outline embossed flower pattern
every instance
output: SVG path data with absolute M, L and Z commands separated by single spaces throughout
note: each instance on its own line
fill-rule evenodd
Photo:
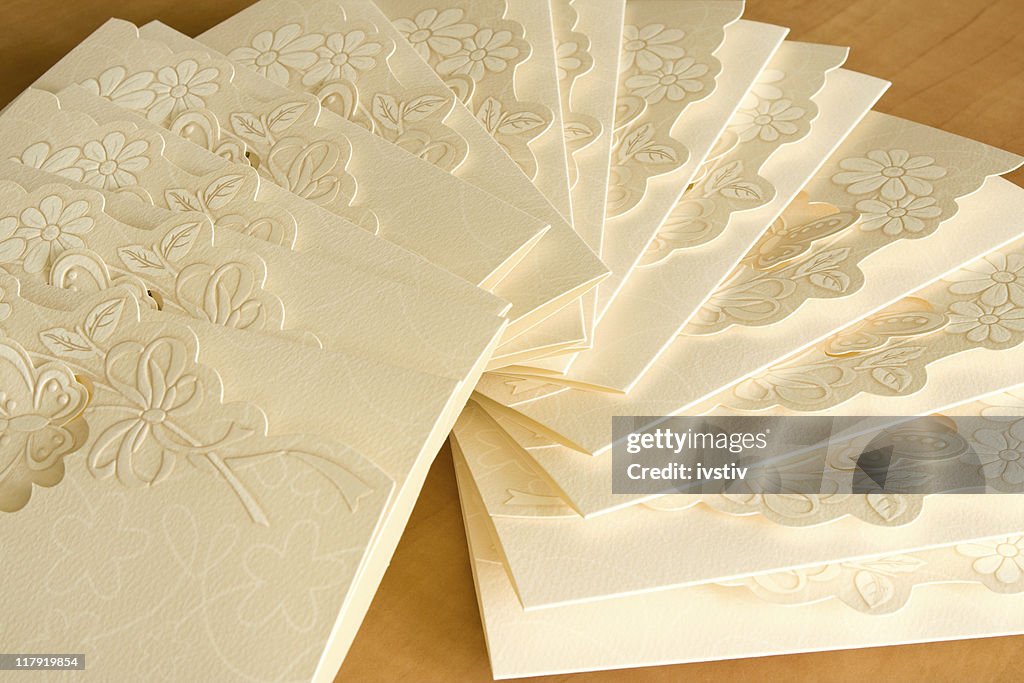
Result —
M 698 63 L 691 57 L 684 57 L 675 61 L 664 61 L 662 66 L 650 72 L 641 73 L 628 77 L 625 81 L 626 87 L 634 94 L 644 98 L 650 103 L 654 104 L 666 99 L 675 102 L 682 101 L 691 93 L 698 92 L 703 89 L 703 83 L 698 79 L 709 71 L 707 65 Z
M 417 51 L 423 59 L 429 61 L 432 55 L 447 57 L 459 52 L 463 45 L 463 40 L 471 37 L 478 29 L 472 24 L 463 22 L 464 12 L 460 9 L 450 8 L 445 10 L 429 9 L 423 10 L 413 18 L 399 18 L 393 22 L 395 27 Z
M 740 110 L 753 109 L 766 100 L 770 101 L 780 99 L 783 95 L 782 89 L 776 85 L 784 79 L 786 75 L 784 71 L 776 69 L 766 69 L 744 97 L 740 105 Z
M 861 214 L 861 229 L 865 231 L 881 230 L 886 235 L 896 236 L 905 233 L 919 233 L 925 229 L 927 220 L 941 216 L 941 210 L 932 197 L 918 197 L 907 195 L 898 200 L 867 199 L 857 202 L 856 208 Z
M 437 69 L 442 75 L 459 74 L 467 75 L 475 81 L 481 80 L 487 72 L 503 72 L 519 55 L 519 50 L 512 42 L 512 32 L 505 30 L 495 31 L 485 27 L 471 37 L 464 39 L 460 50 L 438 63 Z
M 957 552 L 966 557 L 975 558 L 972 567 L 979 574 L 993 577 L 1000 583 L 1007 585 L 1016 583 L 1024 577 L 1024 536 L 1014 536 L 1002 539 L 957 545 Z
M 977 294 L 979 303 L 990 306 L 1000 306 L 1010 302 L 1018 306 L 1024 306 L 1024 285 L 1021 280 L 1024 275 L 1024 256 L 1013 254 L 1002 255 L 997 253 L 966 265 L 945 279 L 952 282 L 948 290 L 955 294 Z
M 1013 332 L 1024 331 L 1024 309 L 1010 304 L 994 307 L 969 301 L 956 301 L 949 306 L 949 324 L 945 330 L 955 334 L 966 334 L 967 339 L 976 343 L 987 341 L 998 343 L 1004 343 L 1010 340 Z
M 980 429 L 973 433 L 972 440 L 975 455 L 980 463 L 980 472 L 987 480 L 999 480 L 1013 486 L 1024 484 L 1024 420 L 1018 420 L 1004 430 Z
M 149 119 L 161 123 L 170 115 L 176 115 L 188 109 L 199 108 L 205 105 L 204 98 L 216 93 L 219 87 L 215 80 L 219 74 L 216 68 L 200 68 L 196 60 L 186 59 L 173 68 L 169 67 L 162 68 L 157 72 L 156 81 L 149 87 L 155 93 L 155 99 L 147 114 Z
M 308 69 L 317 62 L 318 56 L 315 51 L 323 42 L 323 36 L 318 34 L 303 35 L 300 24 L 288 24 L 275 31 L 262 31 L 254 36 L 249 46 L 240 47 L 231 51 L 227 57 L 253 69 L 270 80 L 281 85 L 287 85 L 290 77 L 289 68 L 301 71 Z
M 145 71 L 128 76 L 126 68 L 119 66 L 114 66 L 102 72 L 98 78 L 85 80 L 80 85 L 95 95 L 102 97 L 120 106 L 137 111 L 145 111 L 153 102 L 156 95 L 150 86 L 156 76 L 151 72 Z
M 644 71 L 652 71 L 661 68 L 666 60 L 679 60 L 685 56 L 684 48 L 672 44 L 682 39 L 686 35 L 681 29 L 666 28 L 663 24 L 652 24 L 642 27 L 627 25 L 623 27 L 623 43 L 620 67 L 620 71 L 631 69 L 635 66 Z
M 756 107 L 739 111 L 734 117 L 730 125 L 737 130 L 740 142 L 746 142 L 757 138 L 767 142 L 777 141 L 780 137 L 797 133 L 798 129 L 797 122 L 807 113 L 802 107 L 793 106 L 792 100 L 780 99 L 776 101 L 766 101 L 759 103 Z
M 83 170 L 82 182 L 107 190 L 113 190 L 136 184 L 138 180 L 135 174 L 148 167 L 150 161 L 146 154 L 149 144 L 143 140 L 135 140 L 128 142 L 124 134 L 119 132 L 108 133 L 101 141 L 90 141 L 83 147 L 82 156 L 75 164 Z
M 125 342 L 114 347 L 107 355 L 105 371 L 106 379 L 116 392 L 115 399 L 97 399 L 94 409 L 105 415 L 120 415 L 93 442 L 89 455 L 90 468 L 101 474 L 116 473 L 121 481 L 129 485 L 153 483 L 167 476 L 172 470 L 175 456 L 197 449 L 200 445 L 185 429 L 183 421 L 197 412 L 203 401 L 203 387 L 198 377 L 191 372 L 187 350 L 181 341 L 171 338 L 159 338 L 144 346 L 135 342 Z
M 17 219 L 9 217 L 0 220 L 0 262 L 20 262 L 27 272 L 38 273 L 46 269 L 53 258 L 68 249 L 85 247 L 85 243 L 81 236 L 93 229 L 94 219 L 88 215 L 89 207 L 85 200 L 77 200 L 67 204 L 58 195 L 51 195 L 44 198 L 38 205 L 23 209 Z
M 376 64 L 375 56 L 381 52 L 383 47 L 380 43 L 367 40 L 366 32 L 355 30 L 346 34 L 336 33 L 328 35 L 324 45 L 316 49 L 320 60 L 303 75 L 302 82 L 306 85 L 314 85 L 333 80 L 344 79 L 355 82 L 359 73 L 373 69 Z
M 844 186 L 849 193 L 856 195 L 878 193 L 881 198 L 887 200 L 900 200 L 908 195 L 925 196 L 932 194 L 934 188 L 931 182 L 945 176 L 946 170 L 936 165 L 932 157 L 923 155 L 913 156 L 910 152 L 900 149 L 872 150 L 864 157 L 855 157 L 842 160 L 839 166 L 845 170 L 833 176 L 833 181 Z

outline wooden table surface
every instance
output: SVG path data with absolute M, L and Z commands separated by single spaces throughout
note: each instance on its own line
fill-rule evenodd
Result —
M 953 132 L 1024 154 L 1024 0 L 748 0 L 745 18 L 790 26 L 792 39 L 851 46 L 847 67 L 894 81 L 876 109 Z M 446 447 L 438 457 L 387 575 L 337 681 L 475 682 L 491 680 L 475 597 L 450 455 Z M 1024 636 L 789 656 L 551 677 L 538 680 L 580 683 L 747 680 L 935 680 L 1018 681 L 1024 679 Z M 3 0 L 0 21 L 0 105 L 5 104 L 111 15 L 141 24 L 155 19 L 195 36 L 249 4 L 251 0 Z M 1024 185 L 1024 170 L 1008 176 Z

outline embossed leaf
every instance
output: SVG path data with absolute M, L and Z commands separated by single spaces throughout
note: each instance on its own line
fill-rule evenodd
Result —
M 372 113 L 374 117 L 381 125 L 390 130 L 394 131 L 398 129 L 399 123 L 399 106 L 396 100 L 393 96 L 383 93 L 379 93 L 374 96 L 372 103 Z
M 898 518 L 906 509 L 906 504 L 902 498 L 896 495 L 884 493 L 868 493 L 866 499 L 871 508 L 885 521 L 892 521 Z
M 200 224 L 193 222 L 177 226 L 169 231 L 160 242 L 159 251 L 164 258 L 170 261 L 175 261 L 185 256 L 192 248 L 199 234 Z
M 567 141 L 574 142 L 591 138 L 595 135 L 593 130 L 588 126 L 580 122 L 565 123 L 564 130 L 564 136 Z
M 178 189 L 172 189 L 165 192 L 165 201 L 170 209 L 176 211 L 194 211 L 201 212 L 202 208 L 198 198 L 187 189 L 180 188 Z
M 237 194 L 242 185 L 244 177 L 238 173 L 224 176 L 213 181 L 203 192 L 203 200 L 209 209 L 214 210 L 222 208 L 232 200 Z
M 826 271 L 811 274 L 808 279 L 813 284 L 828 290 L 842 293 L 847 291 L 850 286 L 851 281 L 848 275 L 841 271 Z
M 241 137 L 251 140 L 255 139 L 261 141 L 265 139 L 267 135 L 267 131 L 262 122 L 255 115 L 245 112 L 231 114 L 230 119 L 233 131 Z
M 415 98 L 408 102 L 403 113 L 406 121 L 415 122 L 424 119 L 442 109 L 448 101 L 446 98 L 434 95 L 425 95 Z
M 764 199 L 760 187 L 755 183 L 744 181 L 739 181 L 721 188 L 720 194 L 728 198 L 749 201 L 756 201 Z
M 308 104 L 303 102 L 293 102 L 284 104 L 278 107 L 272 112 L 267 119 L 267 127 L 271 133 L 278 134 L 289 128 L 308 108 Z
M 868 606 L 874 609 L 879 607 L 892 600 L 895 594 L 895 587 L 892 581 L 884 576 L 867 571 L 859 571 L 853 579 L 858 592 Z
M 80 359 L 86 359 L 94 356 L 95 352 L 85 337 L 77 331 L 73 331 L 58 327 L 47 330 L 40 334 L 40 339 L 49 350 L 57 356 Z
M 741 175 L 744 167 L 741 160 L 737 160 L 722 166 L 711 173 L 708 179 L 708 186 L 711 191 L 719 191 L 735 182 Z
M 510 114 L 499 124 L 496 131 L 498 134 L 511 135 L 516 135 L 528 132 L 544 125 L 545 121 L 542 117 L 534 113 L 525 111 Z
M 501 117 L 503 112 L 501 104 L 494 97 L 488 97 L 482 104 L 477 114 L 477 118 L 484 124 L 489 133 L 495 133 L 499 124 L 501 123 Z
M 128 269 L 134 272 L 151 274 L 155 271 L 163 271 L 165 269 L 157 253 L 151 249 L 140 245 L 133 245 L 131 246 L 118 248 L 118 254 L 121 260 Z
M 653 140 L 653 126 L 650 124 L 645 124 L 625 136 L 622 141 L 620 146 L 621 154 L 624 158 L 632 158 L 639 151 L 647 146 Z
M 634 158 L 638 161 L 646 163 L 674 163 L 678 161 L 677 153 L 671 147 L 664 145 L 648 145 L 634 154 Z
M 912 376 L 910 372 L 904 368 L 894 367 L 877 367 L 872 369 L 871 376 L 880 383 L 895 392 L 899 393 L 905 391 L 910 385 L 912 381 Z
M 125 300 L 120 298 L 101 303 L 92 309 L 86 317 L 83 329 L 84 333 L 94 342 L 101 342 L 106 340 L 113 334 L 122 315 L 125 305 Z
M 871 571 L 887 573 L 912 573 L 927 564 L 924 560 L 910 555 L 897 555 L 874 560 L 866 561 L 856 563 L 860 566 Z
M 846 247 L 830 249 L 814 255 L 800 266 L 795 272 L 795 276 L 799 277 L 813 273 L 832 270 L 847 259 L 850 253 L 850 248 Z

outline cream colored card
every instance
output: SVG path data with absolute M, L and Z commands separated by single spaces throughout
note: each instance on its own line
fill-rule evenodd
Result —
M 718 146 L 726 152 L 706 163 L 699 181 L 687 191 L 662 227 L 645 256 L 604 315 L 594 337 L 593 348 L 579 356 L 566 375 L 571 379 L 627 392 L 682 329 L 710 293 L 716 289 L 753 244 L 877 100 L 887 85 L 882 81 L 846 71 L 830 81 L 826 79 L 846 56 L 843 48 L 785 41 L 754 88 L 750 106 L 737 111 Z M 757 98 L 758 89 L 774 99 Z
M 228 327 L 275 332 L 295 340 L 461 381 L 475 376 L 499 337 L 504 322 L 487 312 L 451 311 L 451 320 L 430 320 L 416 312 L 443 308 L 440 297 L 428 293 L 417 303 L 413 290 L 370 279 L 364 274 L 344 275 L 324 259 L 289 251 L 230 231 L 215 235 L 213 226 L 201 214 L 168 212 L 153 208 L 149 229 L 140 229 L 116 219 L 126 205 L 138 201 L 121 196 L 105 197 L 91 189 L 7 162 L 0 162 L 0 194 L 5 208 L 0 231 L 0 265 L 19 278 L 84 292 L 100 290 L 123 283 L 142 296 L 148 291 L 162 310 Z M 469 340 L 445 339 L 443 330 L 465 325 Z
M 2 278 L 5 337 L 0 342 L 0 365 L 7 391 L 4 470 L 0 485 L 5 561 L 4 599 L 7 617 L 0 628 L 5 643 L 23 650 L 64 651 L 72 641 L 88 653 L 90 671 L 105 679 L 143 679 L 172 672 L 177 677 L 331 680 L 333 661 L 320 659 L 336 633 L 336 618 L 350 597 L 395 483 L 367 459 L 334 439 L 337 430 L 326 424 L 311 432 L 294 432 L 294 406 L 315 411 L 316 398 L 296 384 L 275 387 L 281 398 L 259 403 L 260 373 L 221 373 L 216 354 L 207 353 L 208 334 L 251 341 L 252 334 L 197 324 L 191 329 L 158 312 L 139 308 L 133 296 L 116 289 L 94 295 L 81 306 L 64 313 L 19 299 L 16 280 Z M 271 340 L 266 351 L 292 349 L 287 362 L 307 361 L 297 374 L 337 367 L 341 358 Z M 74 351 L 58 349 L 48 340 L 73 333 L 88 344 Z M 269 372 L 280 369 L 282 357 L 272 357 L 262 366 Z M 146 634 L 126 645 L 123 636 L 127 628 Z M 276 647 L 251 647 L 270 638 Z
M 542 241 L 519 266 L 516 275 L 497 285 L 495 292 L 525 311 L 512 322 L 508 335 L 528 329 L 595 284 L 608 271 L 507 152 L 513 147 L 521 151 L 546 120 L 538 107 L 509 110 L 505 103 L 497 140 L 487 131 L 484 120 L 457 98 L 428 64 L 421 59 L 417 51 L 461 50 L 461 41 L 477 29 L 453 14 L 436 17 L 416 35 L 423 40 L 411 45 L 371 0 L 301 0 L 285 3 L 257 3 L 200 36 L 200 40 L 283 86 L 317 95 L 328 109 L 371 130 L 550 225 Z M 382 45 L 380 53 L 354 55 L 363 67 L 372 59 L 374 68 L 352 69 L 343 74 L 327 65 L 341 59 L 329 46 L 345 39 L 352 41 L 351 51 L 368 52 Z M 411 122 L 404 114 L 401 129 L 386 119 L 390 104 L 407 107 L 420 97 Z M 420 118 L 422 104 L 446 101 Z M 516 54 L 504 63 L 521 61 L 520 42 L 515 42 Z M 464 79 L 459 82 L 468 87 L 473 79 Z
M 627 8 L 619 86 L 616 143 L 612 153 L 608 206 L 602 257 L 613 274 L 599 288 L 599 318 L 638 263 L 656 233 L 697 173 L 739 105 L 787 34 L 786 28 L 741 20 L 734 23 L 742 6 L 738 3 L 712 1 L 672 3 L 683 15 L 668 26 L 668 17 L 657 11 L 669 3 L 630 1 Z M 683 57 L 658 56 L 659 51 L 672 55 L 686 53 Z M 672 86 L 659 83 L 674 78 Z
M 452 432 L 483 497 L 520 598 L 527 610 L 711 582 L 829 562 L 850 561 L 958 543 L 966 539 L 984 538 L 1015 533 L 1024 523 L 1024 510 L 1010 496 L 958 495 L 925 497 L 923 514 L 898 526 L 867 525 L 860 518 L 846 517 L 818 526 L 790 527 L 759 516 L 724 515 L 708 505 L 695 505 L 698 497 L 676 494 L 590 519 L 582 519 L 569 508 L 549 481 L 531 465 L 528 458 L 485 412 L 469 404 Z M 877 499 L 894 505 L 899 498 L 880 494 Z M 680 553 L 689 553 L 687 562 L 679 562 Z
M 433 291 L 386 280 L 362 269 L 350 270 L 314 251 L 294 252 L 223 227 L 217 227 L 218 257 L 201 253 L 215 237 L 207 228 L 197 229 L 185 251 L 190 261 L 208 263 L 209 277 L 192 281 L 193 295 L 220 291 L 226 299 L 210 298 L 205 304 L 184 309 L 227 326 L 283 329 L 286 315 L 290 331 L 311 333 L 328 347 L 362 352 L 370 357 L 461 380 L 479 363 L 482 350 L 489 347 L 502 322 L 482 305 L 489 302 L 466 286 L 444 287 L 447 279 L 416 269 L 425 279 L 424 285 L 444 288 Z M 63 177 L 96 180 L 88 153 L 97 154 L 104 144 L 134 151 L 133 163 L 141 167 L 121 189 L 118 215 L 138 216 L 146 205 L 136 200 L 138 196 L 177 208 L 206 208 L 218 225 L 234 227 L 245 222 L 236 211 L 260 214 L 261 208 L 244 201 L 247 175 L 223 169 L 201 177 L 190 176 L 168 162 L 161 150 L 166 141 L 158 132 L 133 130 L 131 124 L 99 127 L 90 119 L 59 110 L 56 97 L 41 91 L 29 91 L 0 116 L 0 136 L 12 151 L 24 149 L 14 158 L 46 169 L 56 158 L 74 162 L 59 170 Z M 161 267 L 160 259 L 126 263 L 115 246 L 104 255 L 104 266 L 175 283 L 172 271 L 182 273 L 186 267 L 180 262 L 170 270 Z M 9 165 L 0 175 L 26 185 L 35 174 L 32 188 L 48 181 L 24 166 Z M 143 245 L 157 238 L 144 233 L 133 238 L 120 233 L 121 247 L 138 246 L 137 254 L 159 253 Z M 269 316 L 263 308 L 248 303 L 251 294 L 274 298 L 276 314 Z M 150 282 L 171 305 L 179 294 L 178 286 L 163 287 Z M 35 273 L 49 272 L 56 265 L 50 260 L 32 264 Z M 333 232 L 334 251 L 343 249 L 346 242 L 336 225 Z M 103 199 L 95 194 L 86 205 L 101 213 Z M 161 223 L 174 213 L 153 209 Z M 104 239 L 106 231 L 96 230 L 85 240 Z M 237 252 L 249 253 L 251 263 L 236 260 Z M 45 126 L 32 126 L 31 121 L 47 121 Z M 370 247 L 386 243 L 371 239 Z M 259 182 L 250 172 L 249 183 Z M 83 276 L 87 267 L 77 264 Z
M 144 113 L 151 121 L 236 161 L 253 163 L 262 177 L 372 229 L 378 225 L 381 235 L 476 284 L 486 284 L 500 274 L 507 261 L 520 258 L 542 229 L 535 220 L 457 180 L 427 162 L 417 161 L 380 138 L 321 108 L 316 100 L 280 89 L 247 69 L 237 69 L 203 46 L 167 28 L 152 25 L 143 29 L 144 38 L 131 24 L 111 20 L 41 78 L 38 85 L 53 92 L 75 82 L 121 106 Z M 170 81 L 186 80 L 200 88 L 200 93 L 179 98 L 164 93 L 166 86 L 161 77 Z M 437 202 L 438 195 L 459 198 L 454 203 Z
M 79 86 L 72 86 L 54 95 L 30 88 L 0 115 L 6 129 L 14 128 L 10 150 L 25 149 L 11 160 L 102 189 L 129 192 L 149 203 L 177 211 L 197 211 L 206 215 L 217 228 L 231 230 L 298 251 L 320 254 L 345 267 L 437 292 L 461 306 L 481 306 L 500 314 L 509 307 L 473 286 L 390 242 L 382 240 L 321 207 L 260 178 L 248 164 L 233 163 L 152 124 L 145 117 L 89 93 Z M 81 149 L 43 141 L 26 143 L 24 135 L 41 130 L 44 137 L 78 135 L 96 124 L 127 126 L 121 131 L 137 130 L 153 141 L 136 162 L 146 166 L 119 175 L 118 188 L 105 188 L 107 181 Z M 227 183 L 201 184 L 199 177 L 190 178 L 182 173 L 233 181 Z M 89 122 L 74 114 L 87 114 Z
M 356 580 L 355 590 L 350 594 L 323 662 L 328 681 L 334 676 L 367 609 L 406 522 L 430 464 L 466 400 L 465 389 L 453 381 L 294 344 L 281 339 L 189 321 L 193 330 L 203 329 L 202 339 L 210 365 L 217 367 L 227 387 L 248 381 L 244 393 L 226 399 L 244 399 L 272 409 L 280 416 L 281 428 L 291 433 L 314 433 L 330 429 L 329 437 L 343 436 L 344 442 L 360 450 L 396 481 L 396 490 Z M 46 287 L 33 286 L 31 299 L 62 310 L 67 309 L 68 292 Z M 281 387 L 302 387 L 307 400 L 293 400 Z M 262 353 L 251 352 L 258 341 Z M 390 438 L 381 440 L 381 433 L 391 434 Z
M 1017 240 L 945 275 L 942 279 L 918 290 L 898 302 L 848 326 L 828 338 L 745 381 L 710 402 L 729 412 L 770 410 L 792 412 L 899 415 L 929 414 L 978 395 L 985 382 L 999 377 L 1003 387 L 1024 381 L 1024 373 L 1000 374 L 1005 365 L 990 370 L 988 358 L 1014 352 L 1021 343 L 1024 313 L 1024 289 L 1016 280 L 1024 265 L 1024 241 Z M 944 378 L 935 383 L 930 372 L 933 366 L 959 366 L 962 376 L 978 373 L 978 377 L 967 385 Z M 1006 180 L 1007 192 L 1019 191 Z
M 664 415 L 678 413 L 764 367 L 899 298 L 970 260 L 1017 237 L 1024 228 L 1019 215 L 1024 192 L 999 181 L 990 181 L 978 192 L 986 177 L 1018 167 L 1021 157 L 917 124 L 871 112 L 831 158 L 808 187 L 749 252 L 742 265 L 714 295 L 628 396 L 569 390 L 531 401 L 529 392 L 522 392 L 518 402 L 493 394 L 495 400 L 509 404 L 558 442 L 595 454 L 609 448 L 611 415 Z M 892 203 L 894 215 L 870 212 L 886 202 Z M 879 193 L 904 194 L 898 199 L 887 199 Z M 888 159 L 892 166 L 883 166 L 876 159 Z
M 375 3 L 405 39 L 470 109 L 566 219 L 571 218 L 568 177 L 557 79 L 551 9 L 547 0 L 381 0 Z
M 1024 604 L 1019 587 L 1009 588 L 995 577 L 998 572 L 1011 573 L 1022 553 L 1005 557 L 1020 546 L 1019 535 L 958 547 L 953 552 L 900 554 L 879 561 L 841 567 L 839 575 L 847 580 L 802 605 L 777 605 L 761 587 L 707 585 L 525 612 L 521 607 L 493 537 L 493 531 L 467 471 L 456 456 L 456 468 L 480 609 L 494 676 L 499 679 L 528 676 L 841 649 L 1024 633 Z M 907 591 L 894 588 L 906 586 L 918 572 L 929 572 L 933 559 L 950 560 L 963 572 L 953 579 L 969 585 L 924 584 L 917 587 L 901 610 L 879 616 L 859 608 L 870 601 L 906 599 Z M 778 577 L 772 585 L 782 590 L 781 601 L 798 590 L 817 589 L 815 568 Z M 833 568 L 825 576 L 838 578 Z

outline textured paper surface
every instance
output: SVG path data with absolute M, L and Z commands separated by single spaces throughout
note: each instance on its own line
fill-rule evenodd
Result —
M 521 272 L 503 282 L 496 292 L 524 311 L 509 334 L 529 328 L 590 287 L 607 272 L 567 222 L 508 154 L 509 146 L 521 151 L 545 118 L 543 109 L 533 106 L 523 109 L 522 125 L 503 117 L 500 141 L 493 138 L 477 115 L 453 94 L 416 50 L 429 51 L 430 42 L 442 49 L 458 49 L 470 25 L 451 14 L 423 21 L 441 23 L 418 34 L 432 40 L 411 45 L 370 0 L 343 0 L 324 2 L 304 1 L 287 3 L 257 3 L 201 36 L 201 41 L 218 49 L 247 68 L 253 68 L 280 85 L 317 95 L 324 107 L 367 128 L 550 225 L 551 231 L 530 260 L 517 263 Z M 331 60 L 342 61 L 330 45 L 344 45 L 344 40 L 352 41 L 360 67 L 344 72 L 330 68 Z M 400 126 L 387 112 L 408 107 L 415 100 L 414 122 L 405 115 Z M 275 41 L 288 53 L 280 60 L 270 58 Z M 432 110 L 420 119 L 422 107 Z M 473 79 L 463 79 L 460 83 L 469 86 Z M 556 273 L 550 264 L 562 264 Z M 445 102 L 434 110 L 431 103 Z
M 533 470 L 525 457 L 482 410 L 467 408 L 456 424 L 453 435 L 481 492 L 520 599 L 527 610 L 698 584 L 828 562 L 849 561 L 957 543 L 964 540 L 1013 534 L 1024 524 L 1024 510 L 1010 497 L 995 498 L 978 495 L 936 496 L 925 498 L 922 515 L 906 524 L 893 527 L 869 525 L 852 517 L 813 527 L 789 527 L 758 517 L 724 515 L 703 505 L 692 506 L 690 496 L 669 495 L 652 504 L 640 504 L 591 519 L 580 518 L 557 496 L 557 490 Z M 879 495 L 877 505 L 896 505 L 900 499 Z M 680 553 L 687 553 L 687 562 L 679 562 Z
M 858 112 L 865 113 L 879 96 L 881 83 L 874 79 L 839 78 L 829 86 L 825 76 L 845 59 L 846 50 L 837 47 L 784 42 L 754 87 L 751 101 L 743 103 L 718 143 L 719 157 L 707 160 L 694 186 L 686 192 L 659 231 L 640 264 L 605 313 L 595 335 L 592 350 L 582 353 L 568 371 L 569 378 L 627 392 L 664 348 L 676 336 L 703 301 L 735 267 L 741 257 L 850 130 Z M 814 139 L 807 136 L 815 125 L 822 129 Z M 841 97 L 845 108 L 828 106 Z M 816 105 L 819 97 L 825 100 L 822 110 Z
M 242 163 L 246 152 L 257 157 L 257 171 L 266 179 L 372 229 L 379 225 L 380 235 L 477 284 L 485 284 L 537 236 L 539 227 L 534 220 L 454 178 L 426 162 L 418 161 L 371 133 L 319 107 L 318 101 L 280 89 L 246 69 L 237 69 L 204 46 L 160 25 L 150 25 L 139 32 L 129 24 L 111 20 L 41 78 L 38 86 L 54 92 L 76 82 L 124 107 L 144 113 L 151 121 Z M 184 100 L 160 96 L 140 83 L 160 83 L 160 73 L 167 79 L 198 78 L 202 61 L 207 95 L 195 95 L 199 102 L 188 102 L 194 109 L 183 113 Z M 452 203 L 437 203 L 438 194 L 460 198 Z M 394 202 L 398 187 L 403 201 Z M 308 177 L 297 170 L 309 167 Z
M 45 168 L 54 158 L 72 162 L 54 172 L 96 186 L 104 177 L 90 169 L 97 164 L 89 155 L 102 155 L 107 146 L 131 152 L 131 163 L 138 166 L 112 199 L 120 215 L 141 216 L 143 209 L 138 197 L 170 207 L 164 210 L 150 209 L 162 221 L 185 209 L 202 208 L 218 227 L 216 236 L 205 227 L 183 236 L 182 248 L 190 264 L 162 264 L 160 248 L 149 248 L 153 235 L 124 235 L 105 252 L 106 266 L 143 279 L 171 305 L 177 297 L 186 268 L 191 275 L 186 286 L 191 303 L 184 305 L 191 315 L 236 327 L 257 329 L 274 328 L 309 334 L 327 347 L 362 353 L 366 356 L 461 380 L 480 360 L 480 350 L 489 346 L 502 323 L 482 305 L 495 306 L 481 292 L 450 282 L 444 271 L 416 269 L 424 278 L 423 289 L 389 281 L 364 270 L 341 267 L 316 251 L 295 252 L 238 232 L 246 223 L 239 211 L 259 216 L 262 208 L 245 201 L 245 183 L 259 180 L 227 167 L 198 178 L 170 163 L 162 152 L 169 138 L 182 148 L 179 155 L 199 150 L 180 140 L 128 124 L 100 127 L 88 118 L 72 115 L 57 109 L 58 100 L 47 92 L 29 91 L 0 116 L 0 134 L 20 162 Z M 34 273 L 50 272 L 51 277 L 85 276 L 89 271 L 89 259 L 73 265 L 66 259 L 59 269 L 51 260 L 31 264 Z M 35 188 L 46 181 L 24 166 L 9 165 L 1 176 Z M 108 238 L 106 231 L 94 227 L 67 246 Z M 343 251 L 347 242 L 336 224 L 330 223 L 332 251 Z M 463 304 L 466 308 L 439 316 L 441 301 Z M 94 194 L 87 204 L 101 211 L 103 198 Z M 222 292 L 229 300 L 202 298 L 214 290 Z M 216 242 L 218 255 L 200 253 Z M 79 90 L 71 101 L 92 99 Z M 255 294 L 268 296 L 272 302 L 258 303 Z M 387 244 L 381 240 L 370 240 L 370 248 Z M 102 287 L 109 273 L 91 286 Z M 48 121 L 46 126 L 32 126 L 32 121 Z M 237 260 L 240 251 L 254 258 Z M 287 210 L 289 203 L 275 207 Z
M 788 29 L 742 20 L 732 23 L 741 10 L 739 3 L 673 3 L 682 12 L 692 12 L 683 22 L 668 28 L 657 15 L 632 18 L 633 2 L 627 4 L 627 23 L 636 23 L 636 43 L 631 43 L 633 31 L 624 34 L 617 121 L 617 139 L 612 154 L 608 211 L 601 257 L 613 273 L 599 288 L 599 318 L 637 264 L 658 229 L 696 174 L 740 103 L 783 40 Z M 681 101 L 672 101 L 681 94 L 651 82 L 664 68 L 700 72 L 706 67 L 704 75 L 694 78 L 680 74 L 680 89 L 688 95 Z M 671 44 L 657 45 L 658 49 L 692 50 L 672 63 L 648 49 L 631 50 L 645 41 L 672 38 Z M 659 2 L 640 2 L 635 7 L 638 11 L 651 12 L 667 5 Z M 650 74 L 645 73 L 649 51 L 662 63 Z M 702 43 L 700 50 L 684 47 L 681 32 Z M 701 86 L 697 93 L 689 93 L 690 83 Z M 650 39 L 641 38 L 653 30 L 658 33 Z M 699 101 L 688 104 L 694 94 Z
M 958 586 L 926 585 L 915 590 L 909 603 L 897 612 L 880 617 L 850 608 L 838 599 L 826 599 L 814 604 L 797 606 L 775 605 L 758 598 L 745 589 L 721 586 L 700 586 L 528 612 L 523 612 L 494 543 L 488 521 L 469 476 L 456 457 L 456 466 L 478 597 L 494 676 L 500 678 L 678 663 L 1013 634 L 1024 632 L 1024 602 L 1019 594 L 1002 594 L 979 585 Z M 990 553 L 995 547 L 985 546 L 977 553 Z
M 41 307 L 18 298 L 16 281 L 4 275 L 4 386 L 13 393 L 28 392 L 28 404 L 11 408 L 46 416 L 46 427 L 25 432 L 13 426 L 15 449 L 1 486 L 5 548 L 20 558 L 8 564 L 3 591 L 8 594 L 3 640 L 22 649 L 62 650 L 71 641 L 88 645 L 91 669 L 140 672 L 173 670 L 183 678 L 244 675 L 268 681 L 283 675 L 312 678 L 393 488 L 392 480 L 367 460 L 335 440 L 340 426 L 295 433 L 297 411 L 314 410 L 315 395 L 286 390 L 287 399 L 259 402 L 263 377 L 230 372 L 207 347 L 241 339 L 250 344 L 260 336 L 197 323 L 190 330 L 163 313 L 139 308 L 134 298 L 121 290 L 98 293 L 67 313 Z M 294 353 L 263 360 L 267 373 L 283 370 L 282 357 L 307 362 L 292 375 L 338 371 L 347 365 L 346 359 L 263 337 L 268 352 L 290 348 Z M 73 330 L 91 343 L 88 351 L 59 353 L 46 340 L 57 330 Z M 269 637 L 279 644 L 274 653 L 245 645 Z M 126 646 L 121 636 L 128 627 L 150 634 Z M 167 642 L 186 644 L 193 656 L 183 659 Z M 189 637 L 198 622 L 205 638 Z M 51 397 L 32 403 L 31 394 Z
M 986 184 L 983 193 L 975 192 L 988 176 L 1005 172 L 1020 164 L 1020 157 L 939 131 L 874 112 L 868 115 L 783 216 L 762 238 L 727 284 L 721 287 L 627 397 L 570 390 L 532 401 L 525 391 L 514 409 L 547 428 L 561 442 L 591 453 L 603 452 L 610 444 L 610 415 L 659 415 L 676 413 L 841 327 L 848 320 L 860 318 L 937 278 L 961 264 L 1007 242 L 1021 233 L 1015 194 L 1010 195 L 996 182 Z M 896 220 L 892 235 L 884 232 L 890 218 L 868 213 L 858 222 L 858 211 L 867 211 L 883 201 L 858 194 L 862 186 L 841 182 L 865 172 L 847 170 L 845 165 L 877 164 L 865 155 L 884 155 L 891 148 L 903 164 L 922 164 L 920 173 L 940 176 L 931 180 L 911 176 L 925 196 L 910 199 L 920 202 L 915 214 Z M 881 165 L 871 177 L 884 183 L 869 191 L 905 192 L 903 197 L 890 203 L 907 202 L 909 190 L 881 175 Z

